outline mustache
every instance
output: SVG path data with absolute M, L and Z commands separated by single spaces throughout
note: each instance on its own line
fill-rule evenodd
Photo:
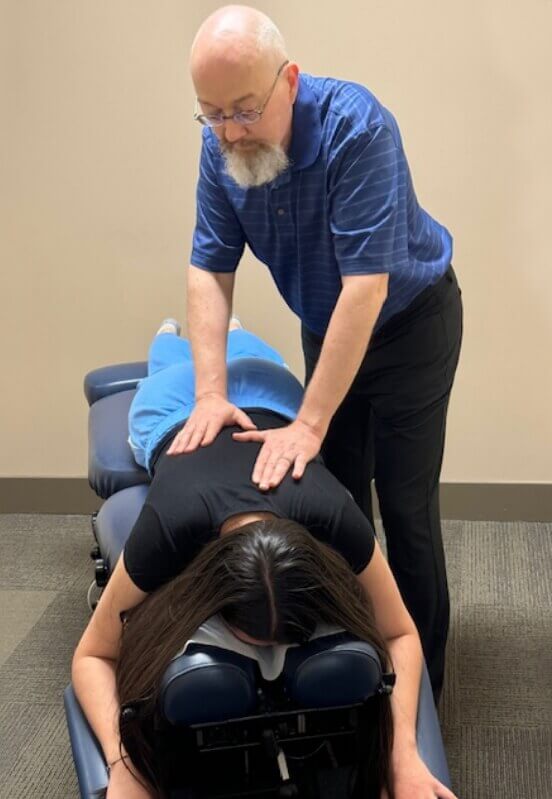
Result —
M 222 139 L 219 143 L 220 149 L 224 152 L 232 152 L 236 150 L 240 150 L 240 145 L 244 143 L 250 145 L 252 149 L 254 147 L 259 150 L 269 150 L 270 146 L 263 142 L 259 141 L 254 141 L 250 140 L 246 142 L 242 142 L 240 139 L 238 142 L 229 142 Z

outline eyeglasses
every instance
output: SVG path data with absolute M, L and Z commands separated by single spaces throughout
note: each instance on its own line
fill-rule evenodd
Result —
M 197 112 L 197 105 L 198 101 L 196 98 L 196 110 L 194 113 L 194 119 L 204 126 L 213 127 L 218 127 L 224 124 L 225 120 L 231 120 L 240 125 L 252 125 L 260 120 L 276 86 L 278 80 L 284 68 L 289 62 L 287 59 L 280 67 L 277 72 L 275 79 L 265 100 L 259 108 L 249 110 L 239 111 L 230 115 L 225 115 L 221 112 L 213 114 L 203 114 Z

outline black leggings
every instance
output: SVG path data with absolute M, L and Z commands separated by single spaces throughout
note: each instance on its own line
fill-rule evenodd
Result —
M 449 599 L 440 520 L 439 481 L 444 447 L 447 407 L 460 351 L 462 332 L 462 301 L 455 275 L 451 265 L 438 283 L 421 292 L 408 308 L 392 317 L 373 336 L 356 378 L 331 423 L 321 451 L 327 467 L 350 491 L 368 518 L 373 522 L 370 483 L 374 479 L 386 536 L 389 562 L 404 601 L 419 631 L 435 699 L 439 700 L 443 682 L 446 643 L 449 621 Z M 303 327 L 302 339 L 306 368 L 306 383 L 311 379 L 323 340 Z

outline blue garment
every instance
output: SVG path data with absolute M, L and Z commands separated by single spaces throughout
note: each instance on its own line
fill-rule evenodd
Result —
M 340 292 L 342 275 L 389 273 L 388 295 L 376 324 L 376 330 L 442 276 L 452 260 L 452 238 L 449 232 L 418 205 L 398 126 L 393 116 L 367 89 L 355 83 L 301 74 L 294 108 L 290 151 L 291 167 L 269 184 L 243 190 L 227 175 L 215 132 L 204 128 L 197 196 L 197 216 L 191 260 L 194 266 L 215 272 L 234 272 L 247 243 L 258 260 L 267 265 L 284 300 L 309 330 L 323 337 Z
M 140 381 L 129 411 L 129 443 L 137 463 L 151 473 L 152 458 L 165 435 L 175 427 L 185 422 L 195 405 L 195 379 L 191 348 L 188 342 L 171 333 L 162 333 L 154 338 L 148 356 L 148 376 Z M 229 401 L 241 408 L 257 408 L 273 411 L 291 420 L 295 418 L 302 400 L 303 388 L 285 364 L 279 353 L 249 331 L 237 329 L 228 333 L 227 356 L 227 384 Z

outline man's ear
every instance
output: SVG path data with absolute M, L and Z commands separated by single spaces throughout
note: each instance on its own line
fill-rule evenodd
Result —
M 299 67 L 297 63 L 293 62 L 287 65 L 285 77 L 288 82 L 290 99 L 292 103 L 294 103 L 298 92 L 299 84 Z

